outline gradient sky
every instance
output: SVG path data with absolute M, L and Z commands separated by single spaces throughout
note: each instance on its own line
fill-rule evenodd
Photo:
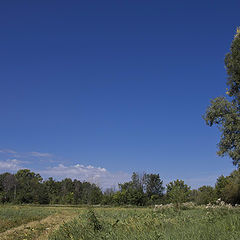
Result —
M 224 67 L 224 56 L 228 51 L 236 29 L 240 24 L 240 1 L 178 1 L 147 1 L 137 0 L 107 1 L 69 1 L 1 1 L 0 8 L 0 170 L 13 172 L 20 168 L 30 168 L 46 177 L 52 175 L 57 179 L 68 176 L 95 181 L 105 187 L 128 179 L 133 171 L 159 173 L 166 183 L 179 177 L 195 188 L 206 183 L 213 185 L 220 174 L 229 174 L 234 168 L 230 159 L 216 156 L 217 145 L 220 135 L 217 129 L 206 126 L 202 118 L 211 98 L 226 94 L 226 73 Z

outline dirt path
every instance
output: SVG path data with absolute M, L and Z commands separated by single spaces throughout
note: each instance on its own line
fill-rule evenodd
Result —
M 3 240 L 47 240 L 50 233 L 56 229 L 58 228 L 58 226 L 68 221 L 77 216 L 77 213 L 70 212 L 66 211 L 67 212 L 63 211 L 64 212 L 59 213 L 49 216 L 46 218 L 39 221 L 34 221 L 8 230 L 0 234 L 0 239 Z

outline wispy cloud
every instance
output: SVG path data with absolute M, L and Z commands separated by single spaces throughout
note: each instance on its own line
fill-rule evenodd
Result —
M 0 153 L 5 154 L 16 154 L 16 151 L 15 151 L 11 149 L 0 149 Z
M 22 169 L 21 163 L 22 162 L 16 159 L 9 159 L 5 161 L 0 161 L 0 170 L 3 171 L 15 171 L 20 169 L 21 167 Z
M 49 153 L 34 152 L 31 152 L 27 153 L 31 156 L 36 157 L 45 157 L 50 158 L 48 157 L 53 157 L 53 155 Z
M 17 152 L 11 149 L 0 149 L 0 154 L 8 157 L 9 158 L 14 158 L 23 159 L 27 160 L 35 158 L 43 160 L 46 159 L 46 160 L 50 160 L 50 157 L 52 162 L 53 162 L 54 155 L 49 153 L 43 152 L 31 151 L 33 152 Z
M 120 183 L 125 182 L 125 181 L 129 181 L 130 177 L 131 176 L 127 173 L 120 172 L 116 173 L 112 173 L 108 171 L 104 168 L 98 167 L 94 167 L 90 165 L 86 166 L 79 164 L 74 165 L 70 166 L 65 166 L 61 163 L 60 165 L 46 169 L 47 170 L 40 171 L 41 175 L 45 176 L 46 177 L 51 176 L 57 179 L 58 179 L 68 178 L 77 179 L 81 181 L 86 181 L 97 184 L 99 186 L 103 188 L 113 187 L 117 187 L 119 182 Z

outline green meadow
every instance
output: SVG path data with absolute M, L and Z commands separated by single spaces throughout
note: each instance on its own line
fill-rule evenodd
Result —
M 178 210 L 172 207 L 164 209 L 155 210 L 148 208 L 111 208 L 107 209 L 103 208 L 93 209 L 84 209 L 79 216 L 71 221 L 62 225 L 62 226 L 50 236 L 49 240 L 58 240 L 73 239 L 78 240 L 82 239 L 86 240 L 95 239 L 109 239 L 113 240 L 117 239 L 122 240 L 126 239 L 131 240 L 151 240 L 162 239 L 166 240 L 175 239 L 188 240 L 217 239 L 221 240 L 238 239 L 240 238 L 240 209 L 205 209 L 205 206 L 196 208 Z
M 218 206 L 193 206 L 190 204 L 179 208 L 171 205 L 164 206 L 155 209 L 152 207 L 102 207 L 98 206 L 94 207 L 58 206 L 2 206 L 0 209 L 0 239 L 21 240 L 41 239 L 58 240 L 63 240 L 72 239 L 76 240 L 107 239 L 128 239 L 133 240 L 161 239 L 165 240 L 175 239 L 179 240 L 206 239 L 220 240 L 239 239 L 240 233 L 240 207 Z

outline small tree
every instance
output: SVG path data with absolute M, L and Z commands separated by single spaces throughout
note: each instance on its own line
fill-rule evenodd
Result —
M 167 197 L 171 202 L 175 204 L 178 209 L 180 208 L 180 204 L 189 200 L 190 194 L 190 187 L 186 184 L 185 184 L 183 180 L 178 180 L 178 179 L 174 181 L 167 184 Z

